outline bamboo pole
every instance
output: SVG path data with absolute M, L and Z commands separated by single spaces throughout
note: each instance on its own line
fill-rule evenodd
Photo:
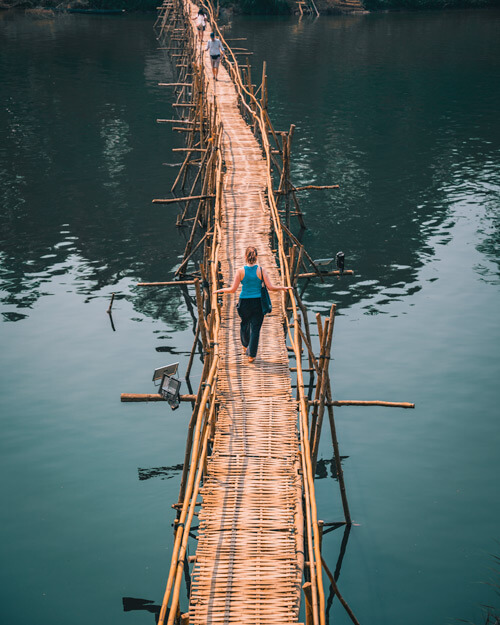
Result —
M 294 191 L 313 190 L 319 190 L 336 189 L 340 188 L 340 185 L 336 184 L 337 185 L 314 185 L 310 184 L 312 185 L 306 185 L 297 187 L 293 187 Z
M 193 344 L 185 374 L 186 379 L 189 379 L 190 374 L 194 358 L 194 356 L 199 338 L 200 334 L 200 324 L 198 321 L 196 328 Z
M 120 402 L 151 402 L 166 401 L 163 396 L 158 393 L 152 394 L 142 394 L 122 393 L 120 397 Z M 196 395 L 185 394 L 183 395 L 179 395 L 179 400 L 182 402 L 191 402 L 196 399 Z
M 204 390 L 201 384 L 200 384 L 188 427 L 186 442 L 185 454 L 179 492 L 178 502 L 183 504 L 185 497 L 186 485 L 188 478 L 189 468 L 189 462 L 191 455 L 195 428 L 202 400 L 202 396 Z M 210 368 L 210 359 L 205 357 L 202 371 L 201 380 L 204 380 Z
M 179 198 L 154 199 L 153 198 L 152 203 L 156 203 L 167 204 L 176 203 L 185 201 L 209 199 L 215 197 L 213 194 L 206 194 L 204 195 L 190 196 Z
M 173 280 L 175 281 L 159 282 L 155 282 L 137 283 L 136 286 L 144 287 L 157 286 L 179 286 L 194 285 L 194 280 Z
M 316 316 L 320 349 L 318 360 L 318 371 L 315 392 L 315 398 L 313 401 L 313 409 L 311 419 L 311 424 L 310 429 L 312 438 L 314 439 L 320 402 L 320 395 L 322 387 L 322 379 L 324 375 L 324 360 L 326 336 L 328 332 L 329 320 L 325 320 L 325 324 L 323 327 L 321 316 L 318 312 Z
M 312 445 L 312 463 L 313 475 L 315 472 L 321 431 L 327 391 L 327 386 L 329 379 L 329 370 L 331 347 L 334 324 L 336 304 L 333 304 L 330 311 L 330 316 L 328 328 L 326 335 L 326 340 L 324 340 L 322 377 L 316 426 L 311 443 Z
M 314 275 L 320 278 L 323 283 L 324 279 L 322 274 L 305 248 L 300 242 L 287 227 L 283 224 L 281 224 L 284 231 L 291 240 L 299 246 L 303 248 L 304 254 L 314 269 L 316 273 Z M 298 273 L 295 278 L 301 277 Z
M 205 233 L 198 242 L 195 246 L 190 252 L 184 259 L 179 267 L 176 271 L 176 275 L 182 274 L 184 268 L 192 257 L 204 242 L 206 241 L 207 237 L 211 235 L 211 233 Z
M 347 406 L 371 406 L 394 407 L 406 409 L 415 409 L 415 403 L 403 402 L 394 402 L 374 400 L 333 400 L 331 401 L 325 401 L 325 406 L 334 406 L 338 407 Z M 318 401 L 312 400 L 314 401 L 309 401 L 309 405 L 318 405 Z
M 202 159 L 200 163 L 200 166 L 196 175 L 191 188 L 191 196 L 193 196 L 196 186 L 201 176 L 206 173 L 205 166 L 208 156 L 210 152 L 206 151 L 203 155 Z M 178 225 L 182 224 L 184 220 L 191 202 L 187 200 L 182 216 L 178 219 L 177 224 Z
M 181 515 L 176 534 L 180 538 L 176 560 L 171 563 L 177 565 L 172 568 L 171 586 L 173 584 L 172 600 L 168 620 L 168 625 L 173 625 L 175 616 L 179 603 L 179 595 L 180 585 L 182 578 L 183 566 L 189 534 L 189 530 L 195 509 L 194 504 L 198 495 L 201 476 L 203 469 L 210 428 L 205 425 L 202 441 L 201 452 L 197 461 L 196 476 L 191 480 L 192 496 L 189 507 L 183 505 L 183 509 Z M 164 625 L 166 610 L 166 604 L 164 602 L 160 611 L 158 625 Z M 215 403 L 212 406 L 210 414 L 213 414 Z
M 110 303 L 108 308 L 106 312 L 110 315 L 111 315 L 113 303 L 114 303 L 115 296 L 115 292 L 113 292 L 112 295 Z
M 344 270 L 342 273 L 338 270 L 332 270 L 334 271 L 321 272 L 321 276 L 324 277 L 346 275 L 354 275 L 354 270 Z M 300 279 L 308 278 L 312 278 L 318 275 L 315 273 L 303 273 L 296 276 Z
M 158 621 L 159 625 L 163 625 L 165 618 L 167 608 L 167 604 L 176 576 L 176 572 L 179 559 L 179 551 L 182 546 L 183 536 L 189 507 L 195 508 L 188 505 L 190 501 L 196 501 L 198 490 L 195 486 L 195 471 L 190 471 L 185 496 L 183 499 L 182 506 L 176 530 L 171 564 L 166 588 Z M 192 452 L 195 459 L 199 456 L 197 474 L 199 477 L 202 454 L 198 454 L 200 445 L 202 419 L 202 415 L 199 410 L 196 422 Z M 204 389 L 200 404 L 202 406 L 206 405 L 213 380 L 215 375 L 218 362 L 218 353 L 214 357 L 207 380 L 207 384 Z M 208 437 L 208 427 L 202 439 L 201 450 L 206 449 L 206 445 Z M 176 608 L 172 605 L 169 618 L 174 616 Z
M 207 330 L 204 315 L 203 306 L 203 302 L 200 285 L 200 280 L 195 278 L 196 299 L 197 303 L 198 315 L 198 321 L 200 329 L 204 351 L 207 353 L 209 352 L 209 343 L 207 335 Z
M 305 582 L 302 587 L 304 594 L 306 602 L 305 615 L 305 625 L 312 625 L 313 621 L 312 606 L 312 597 L 311 586 L 312 586 L 310 582 Z

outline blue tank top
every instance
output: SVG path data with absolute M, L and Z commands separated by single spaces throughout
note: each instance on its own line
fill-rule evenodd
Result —
M 257 275 L 258 265 L 253 265 L 251 266 L 244 266 L 245 275 L 242 281 L 242 290 L 239 298 L 247 299 L 252 298 L 261 298 L 261 279 Z

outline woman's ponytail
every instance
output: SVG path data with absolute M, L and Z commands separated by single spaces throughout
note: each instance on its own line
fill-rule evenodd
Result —
M 252 246 L 250 246 L 246 248 L 245 255 L 245 259 L 248 265 L 252 265 L 256 263 L 258 255 L 257 249 Z

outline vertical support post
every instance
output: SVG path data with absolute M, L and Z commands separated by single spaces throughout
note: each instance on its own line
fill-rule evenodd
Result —
M 267 67 L 267 62 L 263 61 L 262 79 L 261 88 L 261 98 L 260 102 L 261 106 L 266 111 L 268 106 L 267 85 L 267 73 L 266 75 Z
M 321 432 L 326 399 L 329 380 L 329 369 L 331 346 L 334 323 L 336 306 L 334 303 L 331 308 L 328 329 L 324 342 L 323 368 L 319 401 L 320 402 L 318 411 L 316 427 L 312 443 L 311 462 L 314 475 L 316 467 L 320 436 Z
M 305 610 L 305 625 L 313 625 L 312 599 L 311 582 L 306 582 L 302 587 L 304 594 L 306 603 Z
M 315 400 L 312 413 L 310 430 L 311 434 L 310 438 L 311 450 L 314 442 L 318 412 L 318 402 L 320 395 L 323 375 L 324 363 L 325 338 L 328 330 L 329 321 L 325 320 L 325 324 L 323 327 L 321 316 L 318 312 L 316 318 L 318 330 L 320 349 L 318 361 L 318 366 L 319 370 L 317 378 L 314 400 Z
M 200 329 L 204 351 L 206 354 L 209 350 L 208 338 L 207 337 L 205 321 L 203 307 L 203 302 L 200 285 L 200 280 L 196 277 L 195 282 L 196 298 L 197 302 L 198 316 L 198 322 Z
M 194 358 L 194 356 L 200 333 L 200 324 L 198 323 L 196 327 L 192 350 L 191 351 L 185 375 L 186 380 L 190 379 L 189 378 Z

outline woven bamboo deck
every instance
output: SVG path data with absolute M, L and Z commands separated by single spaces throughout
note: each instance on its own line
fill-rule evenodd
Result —
M 199 538 L 189 608 L 189 623 L 203 625 L 214 623 L 260 624 L 297 622 L 302 566 L 301 508 L 296 403 L 292 397 L 287 350 L 284 339 L 282 293 L 272 293 L 273 312 L 264 321 L 256 363 L 248 364 L 239 340 L 239 320 L 235 307 L 237 295 L 225 297 L 219 341 L 221 358 L 217 385 L 220 407 L 212 454 L 208 460 L 207 477 L 202 490 L 203 503 L 199 515 Z M 225 68 L 220 66 L 218 83 L 213 82 L 208 54 L 204 49 L 209 33 L 209 26 L 204 34 L 203 61 L 210 80 L 208 101 L 215 97 L 224 128 L 223 152 L 226 168 L 222 209 L 222 227 L 221 266 L 225 284 L 230 284 L 238 267 L 242 266 L 245 248 L 254 244 L 259 252 L 259 264 L 264 265 L 275 284 L 279 281 L 278 271 L 269 245 L 271 228 L 269 208 L 265 202 L 266 164 L 257 141 L 239 113 L 235 88 Z M 194 18 L 199 8 L 189 2 L 189 10 Z

